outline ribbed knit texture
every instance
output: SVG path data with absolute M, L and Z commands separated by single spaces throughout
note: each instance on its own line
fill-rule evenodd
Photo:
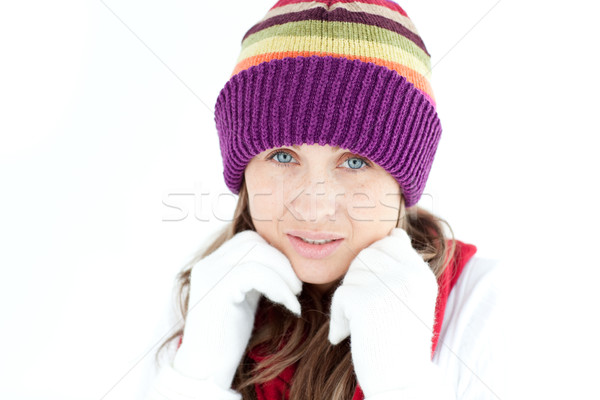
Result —
M 288 0 L 277 2 L 260 22 L 254 25 L 245 35 L 242 42 L 242 50 L 239 56 L 232 76 L 243 70 L 266 61 L 288 57 L 319 55 L 361 60 L 383 66 L 396 71 L 414 85 L 435 105 L 433 93 L 429 81 L 431 67 L 429 54 L 414 25 L 400 6 L 390 1 L 373 0 L 356 2 L 344 1 L 299 1 Z
M 219 135 L 226 184 L 234 193 L 238 194 L 245 167 L 253 156 L 267 149 L 302 143 L 338 146 L 370 159 L 388 171 L 400 184 L 408 207 L 417 203 L 425 186 L 441 134 L 441 127 L 430 82 L 430 56 L 416 29 L 404 10 L 394 2 L 385 0 L 337 1 L 309 1 L 283 0 L 277 2 L 262 19 L 248 30 L 242 41 L 242 49 L 230 78 L 218 96 L 215 107 L 215 121 Z

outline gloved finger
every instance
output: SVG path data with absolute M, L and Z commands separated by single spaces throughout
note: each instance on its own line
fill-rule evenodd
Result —
M 270 269 L 280 276 L 293 293 L 297 296 L 302 290 L 303 282 L 298 277 L 293 269 L 289 260 L 282 252 L 268 243 L 258 244 L 249 254 L 247 260 L 250 262 L 255 261 L 265 267 Z
M 255 264 L 246 268 L 240 277 L 241 281 L 239 289 L 244 295 L 252 290 L 256 290 L 264 295 L 270 300 L 275 303 L 281 304 L 295 314 L 301 316 L 301 306 L 296 296 L 292 291 L 290 287 L 279 273 L 261 264 Z
M 244 254 L 254 246 L 257 244 L 267 244 L 266 240 L 257 232 L 253 230 L 246 230 L 235 233 L 236 234 L 221 244 L 217 249 L 204 258 L 207 259 L 219 259 L 224 256 L 227 257 L 232 254 Z
M 407 231 L 399 227 L 396 227 L 392 229 L 388 236 L 399 237 L 405 238 L 403 239 L 406 240 L 410 241 L 410 236 L 409 238 Z
M 416 252 L 412 246 L 411 240 L 406 231 L 401 228 L 393 228 L 390 234 L 373 243 L 370 247 L 383 252 L 396 260 L 400 260 L 405 257 L 409 252 Z
M 348 306 L 347 301 L 346 289 L 343 285 L 338 287 L 332 298 L 330 310 L 330 323 L 328 339 L 334 345 L 336 345 L 350 335 L 349 318 L 346 311 Z
M 380 251 L 393 259 L 393 260 L 414 266 L 425 263 L 423 257 L 412 245 L 411 239 L 406 232 L 406 231 L 401 228 L 394 228 L 389 235 L 372 244 L 370 247 L 375 250 Z

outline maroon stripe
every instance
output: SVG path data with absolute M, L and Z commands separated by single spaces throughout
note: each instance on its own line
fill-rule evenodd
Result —
M 305 11 L 289 13 L 272 17 L 255 25 L 247 31 L 242 40 L 242 42 L 250 35 L 272 26 L 291 22 L 295 22 L 307 20 L 314 20 L 344 22 L 352 22 L 381 27 L 397 33 L 411 40 L 429 56 L 430 56 L 423 42 L 419 36 L 405 27 L 404 25 L 390 19 L 380 16 L 364 12 L 351 12 L 343 8 L 339 8 L 332 11 L 328 11 L 322 7 L 316 7 Z

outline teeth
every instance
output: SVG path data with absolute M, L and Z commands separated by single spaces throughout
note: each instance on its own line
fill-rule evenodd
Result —
M 332 241 L 335 239 L 327 240 L 311 240 L 300 237 L 302 240 L 308 243 L 315 244 L 324 244 Z

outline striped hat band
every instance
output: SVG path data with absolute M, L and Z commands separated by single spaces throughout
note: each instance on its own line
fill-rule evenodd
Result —
M 435 98 L 430 84 L 431 66 L 430 56 L 414 25 L 402 8 L 391 0 L 327 1 L 280 0 L 270 9 L 265 16 L 248 30 L 242 40 L 241 51 L 231 76 L 219 94 L 215 107 L 215 120 L 219 136 L 226 184 L 233 193 L 238 194 L 246 165 L 254 155 L 270 148 L 304 143 L 339 146 L 367 158 L 381 166 L 397 180 L 405 197 L 407 208 L 417 203 L 423 192 L 441 134 L 441 125 L 437 116 Z

